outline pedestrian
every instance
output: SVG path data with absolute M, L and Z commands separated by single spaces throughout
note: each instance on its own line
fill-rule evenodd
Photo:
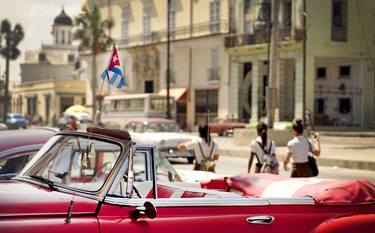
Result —
M 218 149 L 218 145 L 211 138 L 208 125 L 199 126 L 199 135 L 200 137 L 198 141 L 192 141 L 185 143 L 183 143 L 178 146 L 178 150 L 182 152 L 189 150 L 194 151 L 195 161 L 194 170 L 199 170 L 206 171 L 215 172 L 216 161 L 219 159 Z
M 305 110 L 304 117 L 304 128 L 307 130 L 314 130 L 313 124 L 312 123 L 311 114 L 309 110 Z
M 251 151 L 248 166 L 248 173 L 250 173 L 254 157 L 256 158 L 257 162 L 255 168 L 255 173 L 268 173 L 279 174 L 279 164 L 276 157 L 275 152 L 276 145 L 274 141 L 267 137 L 267 131 L 268 127 L 266 123 L 262 122 L 259 122 L 256 127 L 257 133 L 257 138 L 251 142 Z
M 294 138 L 290 140 L 287 144 L 287 152 L 286 156 L 284 160 L 284 170 L 288 171 L 289 169 L 288 164 L 291 157 L 293 160 L 291 177 L 310 177 L 314 176 L 313 171 L 310 165 L 309 160 L 310 153 L 318 157 L 321 153 L 319 136 L 317 133 L 314 137 L 315 144 L 309 139 L 303 136 L 304 128 L 302 119 L 294 119 L 292 127 L 292 134 Z
M 101 121 L 101 113 L 100 111 L 96 111 L 95 118 L 95 127 L 101 127 L 103 128 L 104 126 L 102 122 Z
M 76 117 L 72 115 L 71 117 L 70 115 L 70 119 L 68 124 L 67 127 L 69 130 L 75 130 L 75 132 L 78 128 L 78 124 L 77 120 L 78 121 L 77 117 Z

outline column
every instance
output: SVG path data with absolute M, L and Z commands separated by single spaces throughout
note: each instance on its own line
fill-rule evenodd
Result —
M 232 114 L 232 113 L 236 115 L 237 117 L 239 114 L 239 82 L 241 75 L 241 70 L 240 68 L 242 64 L 237 62 L 230 58 L 229 84 L 230 82 L 229 87 L 228 103 L 229 113 Z
M 295 103 L 294 114 L 294 118 L 303 118 L 303 88 L 304 90 L 303 83 L 303 60 L 300 56 L 296 58 L 295 67 L 296 65 L 295 82 L 295 99 L 294 97 Z
M 277 82 L 276 84 L 278 89 L 278 100 L 277 98 L 278 103 L 276 108 L 275 111 L 275 122 L 277 122 L 281 120 L 284 113 L 285 99 L 285 60 L 283 59 L 279 59 L 278 63 Z
M 262 76 L 262 68 L 263 64 L 257 60 L 252 61 L 252 81 L 251 79 L 252 85 L 252 91 L 251 116 L 250 123 L 258 122 L 259 118 L 259 104 L 260 94 L 259 90 L 260 84 L 260 79 Z

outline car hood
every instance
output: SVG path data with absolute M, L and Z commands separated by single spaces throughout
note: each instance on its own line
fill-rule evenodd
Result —
M 133 140 L 137 143 L 146 144 L 150 144 L 155 143 L 160 145 L 158 146 L 163 146 L 163 144 L 173 145 L 177 145 L 180 143 L 193 140 L 199 140 L 199 137 L 192 135 L 181 133 L 160 132 L 146 132 L 144 133 L 131 133 L 131 136 Z
M 71 194 L 55 191 L 36 185 L 21 181 L 12 180 L 8 181 L 0 181 L 0 217 L 24 216 L 47 215 L 60 215 L 67 216 L 69 205 L 72 198 Z M 87 214 L 94 213 L 98 203 L 98 201 L 82 197 L 76 195 L 74 198 L 74 203 L 72 211 L 73 214 Z

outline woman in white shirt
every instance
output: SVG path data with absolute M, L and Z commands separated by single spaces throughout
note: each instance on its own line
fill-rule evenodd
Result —
M 294 119 L 292 127 L 292 135 L 295 137 L 289 141 L 287 145 L 288 147 L 286 156 L 284 160 L 284 170 L 288 171 L 289 169 L 288 164 L 291 157 L 293 160 L 292 170 L 291 177 L 312 177 L 313 173 L 309 165 L 308 158 L 309 152 L 318 157 L 320 154 L 320 143 L 318 135 L 315 139 L 316 141 L 316 147 L 312 142 L 312 141 L 308 139 L 303 136 L 304 127 L 302 119 Z
M 256 129 L 258 137 L 254 140 L 251 143 L 251 152 L 248 165 L 248 173 L 250 173 L 254 157 L 256 157 L 257 161 L 255 169 L 255 173 L 259 173 L 260 172 L 264 162 L 264 155 L 268 154 L 275 157 L 275 148 L 276 146 L 273 140 L 267 138 L 267 133 L 268 125 L 263 122 L 259 122 Z M 272 172 L 278 174 L 278 170 L 277 172 Z
M 215 161 L 219 159 L 218 147 L 217 143 L 214 142 L 211 138 L 208 125 L 202 126 L 204 127 L 199 126 L 199 132 L 200 138 L 196 141 L 192 141 L 185 143 L 183 143 L 178 146 L 178 150 L 183 152 L 187 150 L 191 150 L 194 151 L 195 157 L 195 163 L 194 170 L 199 170 L 206 171 L 215 172 L 215 168 L 216 164 Z

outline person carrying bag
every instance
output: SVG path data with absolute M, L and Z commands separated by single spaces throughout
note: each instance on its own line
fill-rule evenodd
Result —
M 252 141 L 251 146 L 251 152 L 248 167 L 248 172 L 250 172 L 252 165 L 254 157 L 258 160 L 257 161 L 255 169 L 255 173 L 268 173 L 279 174 L 279 164 L 275 155 L 275 148 L 276 146 L 273 140 L 267 138 L 267 133 L 268 125 L 260 121 L 257 126 L 257 131 L 258 137 Z
M 289 141 L 287 145 L 288 147 L 287 153 L 284 160 L 284 170 L 287 171 L 289 170 L 288 164 L 291 157 L 293 160 L 291 177 L 312 177 L 318 175 L 318 170 L 314 156 L 318 157 L 321 151 L 320 146 L 319 136 L 317 133 L 314 138 L 317 144 L 316 148 L 311 141 L 303 136 L 304 128 L 302 119 L 293 119 L 292 131 L 293 139 Z

